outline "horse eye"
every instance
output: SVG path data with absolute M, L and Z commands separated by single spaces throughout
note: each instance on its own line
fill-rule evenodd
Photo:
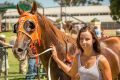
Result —
M 16 23 L 15 25 L 14 23 L 13 33 L 17 33 L 18 28 L 19 24 L 20 23 Z
M 34 23 L 30 22 L 30 26 L 28 26 L 32 29 L 36 28 L 35 27 Z
M 34 23 L 29 21 L 26 21 L 25 26 L 24 24 L 24 29 L 27 30 L 25 31 L 29 33 L 34 31 L 35 27 Z

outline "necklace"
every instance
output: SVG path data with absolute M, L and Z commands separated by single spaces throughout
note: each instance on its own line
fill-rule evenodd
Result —
M 85 68 L 89 68 L 94 61 L 96 57 L 97 56 L 93 56 L 89 57 L 83 57 L 83 58 L 81 62 L 81 63 Z

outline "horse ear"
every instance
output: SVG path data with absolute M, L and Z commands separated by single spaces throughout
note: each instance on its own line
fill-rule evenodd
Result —
M 17 10 L 20 16 L 24 11 L 21 9 L 20 10 L 18 3 L 17 5 Z
M 34 1 L 32 5 L 32 9 L 31 9 L 30 13 L 34 14 L 37 10 L 37 5 L 35 1 Z

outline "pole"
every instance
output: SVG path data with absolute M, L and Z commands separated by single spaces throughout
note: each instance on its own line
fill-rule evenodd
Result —
M 67 21 L 66 16 L 67 18 L 66 11 L 66 2 L 65 5 L 65 23 Z
M 5 80 L 8 80 L 7 76 L 8 76 L 7 63 L 7 59 L 6 61 L 7 57 L 7 53 L 6 48 L 4 48 L 5 52 Z
M 61 0 L 60 5 L 60 15 L 61 21 L 60 26 L 61 26 L 60 30 L 63 32 L 64 32 L 63 25 L 62 12 L 62 8 L 63 4 L 62 0 Z
M 5 29 L 4 27 L 5 30 L 3 31 L 6 31 L 7 24 L 6 21 L 6 14 L 5 17 Z
M 43 9 L 43 16 L 46 14 L 44 13 L 45 11 L 44 7 L 40 7 Z
M 62 0 L 61 0 L 60 5 L 60 16 L 62 22 Z
M 7 62 L 7 49 L 9 48 L 13 48 L 11 47 L 0 47 L 1 48 L 3 49 L 3 52 L 5 56 L 5 77 L 4 75 L 5 80 L 8 80 L 8 74 L 7 65 L 8 67 Z

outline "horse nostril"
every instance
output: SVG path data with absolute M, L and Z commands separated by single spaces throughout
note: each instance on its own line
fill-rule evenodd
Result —
M 19 47 L 17 51 L 20 52 L 22 52 L 24 50 L 20 48 Z

